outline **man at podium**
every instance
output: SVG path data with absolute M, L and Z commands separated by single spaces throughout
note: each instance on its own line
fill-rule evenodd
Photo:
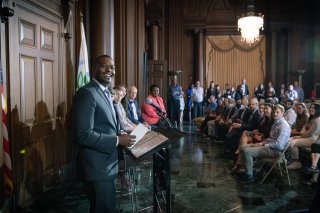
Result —
M 120 131 L 115 112 L 112 103 L 110 92 L 107 87 L 111 82 L 115 72 L 113 59 L 107 55 L 102 55 L 97 58 L 95 64 L 95 69 L 93 74 L 93 78 L 89 83 L 78 90 L 73 99 L 73 117 L 75 136 L 78 150 L 77 153 L 77 160 L 78 172 L 84 184 L 90 204 L 90 212 L 101 212 L 116 213 L 116 203 L 115 182 L 118 172 L 118 155 L 117 146 L 120 145 L 126 147 L 133 144 L 135 136 L 125 135 L 119 135 Z

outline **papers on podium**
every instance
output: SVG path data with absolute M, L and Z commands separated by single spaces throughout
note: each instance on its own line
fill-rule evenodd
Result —
M 143 138 L 146 133 L 150 131 L 150 130 L 141 123 L 140 122 L 130 134 L 131 135 L 135 135 L 136 137 L 135 143 L 130 147 L 127 147 L 130 149 L 137 143 L 139 142 L 141 138 Z
M 129 150 L 133 156 L 137 159 L 141 159 L 153 153 L 154 152 L 163 145 L 165 145 L 168 140 L 168 138 L 163 135 L 159 133 L 154 131 L 150 131 L 138 142 L 131 148 Z

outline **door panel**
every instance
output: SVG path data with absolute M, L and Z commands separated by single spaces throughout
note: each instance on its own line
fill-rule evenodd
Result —
M 148 69 L 147 67 L 148 73 L 147 72 L 148 79 L 147 86 L 147 90 L 145 94 L 149 94 L 150 93 L 149 88 L 152 84 L 155 84 L 159 86 L 160 88 L 160 95 L 166 103 L 167 97 L 167 86 L 162 87 L 164 86 L 162 85 L 167 85 L 167 61 L 163 60 L 149 60 L 147 64 Z
M 14 118 L 12 128 L 14 171 L 14 179 L 15 187 L 19 189 L 19 203 L 23 203 L 33 196 L 41 192 L 43 188 L 57 180 L 59 168 L 62 164 L 64 150 L 63 146 L 57 144 L 63 144 L 62 141 L 57 141 L 57 138 L 63 139 L 63 128 L 56 129 L 56 114 L 58 106 L 62 104 L 63 100 L 62 90 L 63 86 L 62 79 L 62 71 L 61 67 L 62 61 L 59 61 L 63 52 L 60 47 L 63 41 L 61 34 L 61 19 L 49 15 L 47 11 L 37 9 L 30 3 L 23 1 L 16 1 L 15 14 L 10 21 L 9 44 L 11 49 L 9 63 L 10 61 L 10 69 L 11 111 Z M 25 150 L 25 154 L 21 155 L 19 150 Z

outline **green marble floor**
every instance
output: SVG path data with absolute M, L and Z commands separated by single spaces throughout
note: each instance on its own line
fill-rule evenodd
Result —
M 171 176 L 172 212 L 194 213 L 243 212 L 288 212 L 301 209 L 305 209 L 309 207 L 317 187 L 308 187 L 299 183 L 305 179 L 305 174 L 301 171 L 290 171 L 292 185 L 290 188 L 285 175 L 281 177 L 277 169 L 271 175 L 264 184 L 257 183 L 243 184 L 238 183 L 234 177 L 230 174 L 230 167 L 234 164 L 232 160 L 225 158 L 222 145 L 202 139 L 196 132 L 196 128 L 192 125 L 186 124 L 180 129 L 186 133 L 185 137 L 173 143 L 171 153 Z M 89 204 L 85 196 L 81 183 L 73 180 L 64 181 L 49 188 L 42 193 L 41 196 L 37 197 L 28 205 L 19 210 L 19 212 L 88 212 Z M 124 182 L 120 177 L 117 181 L 117 189 L 118 205 L 122 212 L 131 212 L 136 209 L 142 212 L 153 212 L 152 203 L 152 179 L 151 172 L 152 166 L 151 159 L 145 159 L 137 168 L 135 175 L 135 189 L 132 188 L 132 180 L 128 179 L 131 173 L 127 173 L 127 177 Z M 133 191 L 136 191 L 135 196 L 131 196 Z M 121 186 L 124 185 L 123 189 L 121 194 Z M 163 208 L 161 212 L 166 212 Z

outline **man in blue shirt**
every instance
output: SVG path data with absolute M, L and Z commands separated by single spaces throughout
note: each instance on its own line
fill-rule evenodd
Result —
M 273 110 L 274 112 L 274 123 L 271 129 L 269 138 L 259 143 L 242 145 L 240 149 L 241 149 L 241 156 L 244 162 L 247 171 L 242 181 L 248 183 L 254 182 L 253 171 L 253 158 L 273 158 L 279 156 L 288 142 L 291 133 L 291 129 L 289 125 L 285 120 L 283 116 L 285 110 L 284 107 L 278 104 L 274 106 Z
M 179 99 L 181 95 L 182 89 L 182 87 L 181 86 L 177 84 L 177 77 L 176 75 L 172 77 L 172 83 L 168 88 L 168 113 L 169 119 L 173 122 L 177 121 L 177 124 L 180 125 L 180 101 Z

